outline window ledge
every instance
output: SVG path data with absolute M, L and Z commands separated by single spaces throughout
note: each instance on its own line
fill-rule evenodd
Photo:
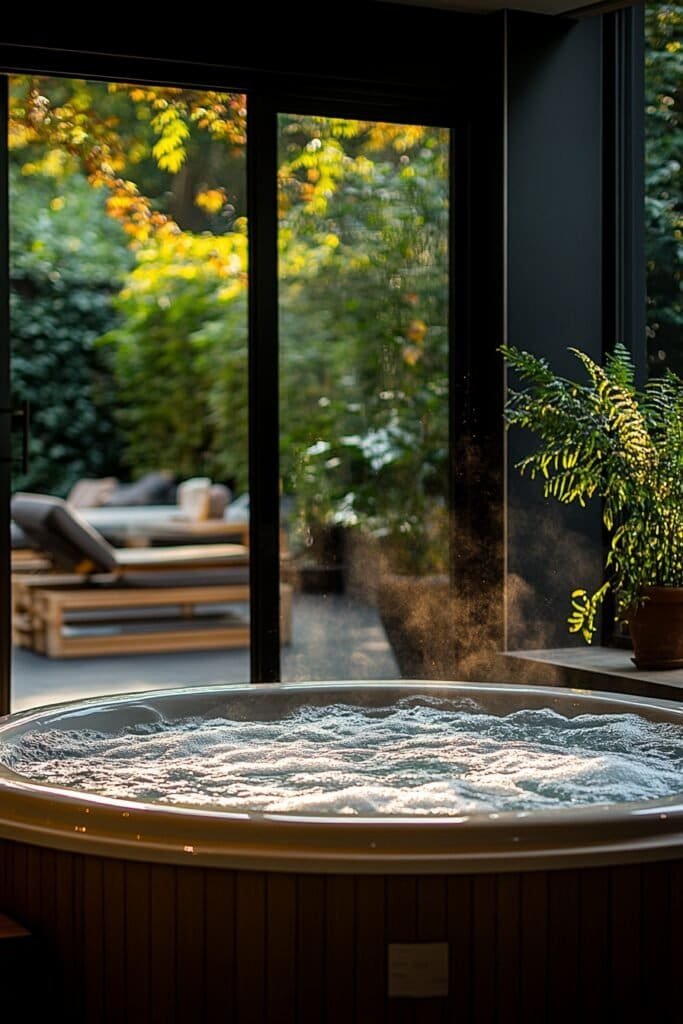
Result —
M 620 691 L 683 701 L 683 669 L 660 671 L 641 671 L 632 662 L 632 651 L 598 646 L 593 647 L 574 647 L 520 651 L 507 651 L 505 656 L 524 662 L 547 666 L 560 670 L 562 681 L 567 685 L 585 688 Z

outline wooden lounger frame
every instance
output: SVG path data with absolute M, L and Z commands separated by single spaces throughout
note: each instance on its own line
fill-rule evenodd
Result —
M 79 657 L 139 653 L 162 653 L 248 647 L 250 639 L 249 623 L 244 621 L 226 622 L 224 617 L 201 614 L 199 606 L 249 602 L 249 588 L 247 584 L 129 587 L 83 582 L 83 578 L 68 574 L 18 575 L 13 577 L 12 618 L 13 642 L 17 645 L 52 658 Z M 108 627 L 109 633 L 69 630 L 69 616 L 79 612 L 104 613 L 101 621 L 90 620 L 89 625 Z M 281 583 L 281 636 L 284 644 L 291 641 L 291 611 L 292 587 Z M 178 608 L 178 616 L 166 619 L 153 616 L 152 609 Z M 146 624 L 145 632 L 126 631 L 125 626 L 133 621 Z M 116 619 L 113 612 L 141 612 L 140 618 Z

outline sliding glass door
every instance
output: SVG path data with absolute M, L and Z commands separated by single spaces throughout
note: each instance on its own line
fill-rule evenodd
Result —
M 12 465 L 12 625 L 14 645 L 13 700 L 14 709 L 93 694 L 249 678 L 248 265 L 246 190 L 246 97 L 240 93 L 24 75 L 8 79 L 10 311 L 12 405 L 30 408 L 30 433 L 24 459 Z
M 31 410 L 24 459 L 16 437 L 12 454 L 11 595 L 6 612 L 13 634 L 13 708 L 97 694 L 194 683 L 446 675 L 450 646 L 434 642 L 449 605 L 451 400 L 450 371 L 451 130 L 440 126 L 277 111 L 261 93 L 250 102 L 248 146 L 246 95 L 234 92 L 20 75 L 2 80 L 8 87 L 8 170 L 11 393 L 6 409 Z M 54 504 L 89 534 L 64 542 L 64 522 L 50 518 Z M 6 412 L 6 427 L 28 428 L 28 418 Z M 180 549 L 178 567 L 168 572 L 169 547 Z M 214 563 L 208 549 L 233 547 Z
M 435 615 L 449 600 L 449 131 L 443 128 L 313 115 L 281 114 L 278 118 L 278 194 L 281 536 L 281 573 L 286 600 L 293 602 L 292 631 L 283 637 L 282 676 L 284 680 L 420 677 L 444 670 Z

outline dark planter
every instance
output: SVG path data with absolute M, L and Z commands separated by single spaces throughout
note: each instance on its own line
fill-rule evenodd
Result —
M 630 621 L 629 626 L 634 648 L 634 662 L 640 670 L 662 670 L 683 668 L 683 588 L 671 587 L 647 587 L 643 589 L 644 603 L 640 605 Z
M 327 594 L 325 593 L 338 594 L 343 593 L 345 588 L 343 566 L 324 566 L 312 564 L 300 564 L 298 568 L 298 574 L 300 590 L 304 593 Z
M 303 593 L 343 593 L 345 589 L 345 576 L 346 532 L 343 527 L 335 525 L 309 527 L 310 542 L 303 556 L 296 561 L 300 588 Z

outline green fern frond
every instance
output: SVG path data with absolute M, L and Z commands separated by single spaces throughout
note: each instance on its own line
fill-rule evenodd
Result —
M 605 362 L 605 371 L 608 378 L 621 387 L 629 390 L 633 393 L 635 381 L 635 368 L 629 351 L 621 342 L 617 342 L 613 352 L 606 355 Z
M 627 619 L 641 599 L 642 588 L 647 585 L 683 586 L 683 381 L 671 372 L 647 383 L 642 391 L 636 390 L 633 363 L 624 345 L 618 345 L 601 366 L 580 349 L 570 349 L 586 371 L 586 381 L 573 381 L 552 373 L 546 361 L 508 346 L 502 351 L 524 385 L 519 391 L 511 386 L 504 415 L 508 429 L 519 425 L 534 432 L 538 440 L 537 448 L 518 463 L 519 472 L 541 478 L 544 495 L 565 504 L 576 502 L 583 507 L 593 496 L 603 499 L 603 523 L 612 536 L 605 562 L 607 582 L 590 598 L 585 591 L 575 591 L 569 625 L 571 632 L 580 632 L 589 643 L 594 633 L 596 615 L 609 586 L 614 590 L 617 620 Z

